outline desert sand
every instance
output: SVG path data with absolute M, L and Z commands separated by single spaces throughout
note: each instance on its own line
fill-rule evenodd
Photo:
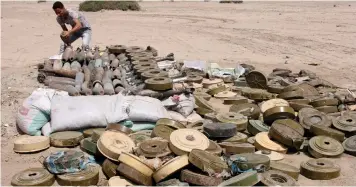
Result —
M 214 2 L 142 2 L 143 10 L 139 12 L 105 11 L 90 13 L 84 13 L 91 23 L 93 31 L 92 44 L 102 47 L 113 44 L 135 45 L 144 46 L 151 45 L 159 50 L 159 55 L 164 55 L 173 52 L 178 60 L 205 60 L 209 62 L 217 62 L 224 66 L 233 66 L 237 63 L 247 63 L 266 73 L 275 68 L 288 68 L 296 72 L 302 69 L 307 69 L 313 71 L 323 78 L 341 87 L 355 88 L 356 33 L 355 2 L 246 2 L 242 4 L 221 4 Z M 62 30 L 56 21 L 56 17 L 52 9 L 52 2 L 43 3 L 31 2 L 1 2 L 1 99 L 1 185 L 10 185 L 11 178 L 15 173 L 30 167 L 42 167 L 38 160 L 42 156 L 47 156 L 52 152 L 59 149 L 52 148 L 35 154 L 17 154 L 13 152 L 13 141 L 18 135 L 15 122 L 16 111 L 26 97 L 35 89 L 42 86 L 36 80 L 37 72 L 36 65 L 49 57 L 58 53 L 60 41 L 59 35 Z M 342 167 L 340 178 L 327 181 L 312 181 L 300 175 L 298 183 L 302 185 L 354 185 L 356 181 L 354 174 L 356 167 L 356 161 L 355 157 L 345 154 L 340 158 L 333 160 Z M 297 166 L 309 158 L 302 153 L 285 156 L 284 162 Z M 64 3 L 69 8 L 77 9 L 79 2 Z M 105 178 L 101 173 L 99 185 L 105 184 Z M 73 46 L 79 46 L 82 40 L 78 40 Z M 313 63 L 320 64 L 316 66 L 307 65 Z

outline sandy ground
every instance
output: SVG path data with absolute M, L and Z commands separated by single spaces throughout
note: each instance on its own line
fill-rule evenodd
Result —
M 165 55 L 173 51 L 177 59 L 199 59 L 231 66 L 235 63 L 248 63 L 267 73 L 276 67 L 289 68 L 294 71 L 302 69 L 308 69 L 315 72 L 320 76 L 342 87 L 355 87 L 356 79 L 354 75 L 356 68 L 354 62 L 356 55 L 356 37 L 355 2 L 332 3 L 332 2 L 257 2 L 238 4 L 201 3 L 195 2 L 179 3 L 161 2 L 157 3 L 147 2 L 141 4 L 144 10 L 139 12 L 106 11 L 94 13 L 85 13 L 93 28 L 92 44 L 103 47 L 113 44 L 136 45 L 144 46 L 151 45 L 159 50 L 160 55 Z M 40 167 L 38 159 L 41 155 L 46 156 L 57 149 L 52 148 L 36 154 L 14 154 L 13 149 L 13 140 L 18 136 L 15 123 L 16 110 L 21 103 L 35 88 L 40 87 L 36 80 L 37 71 L 36 64 L 57 53 L 59 49 L 59 34 L 61 30 L 55 19 L 55 15 L 51 8 L 52 3 L 18 2 L 1 2 L 1 94 L 2 98 L 1 123 L 1 181 L 2 185 L 10 185 L 11 177 L 16 173 L 29 167 Z M 342 168 L 340 177 L 329 181 L 311 181 L 300 175 L 299 185 L 354 185 L 356 181 L 354 174 L 356 167 L 356 159 L 345 153 L 343 157 L 335 160 Z M 309 159 L 303 155 L 287 155 L 285 161 L 299 167 L 300 162 Z M 78 8 L 78 3 L 65 4 L 71 8 Z M 310 66 L 309 63 L 319 63 L 319 66 Z M 74 46 L 79 46 L 81 41 L 77 41 Z M 101 184 L 105 181 L 101 175 Z

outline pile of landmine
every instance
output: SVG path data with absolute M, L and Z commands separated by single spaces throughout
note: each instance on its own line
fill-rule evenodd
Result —
M 79 132 L 63 132 L 53 133 L 48 139 L 40 141 L 44 150 L 51 145 L 58 147 L 71 147 L 79 145 L 89 154 L 95 155 L 96 160 L 106 158 L 102 165 L 102 170 L 109 180 L 108 184 L 113 186 L 130 185 L 169 185 L 184 186 L 188 185 L 211 186 L 217 185 L 224 186 L 245 186 L 262 185 L 273 186 L 277 185 L 286 186 L 292 186 L 297 184 L 299 174 L 314 180 L 326 180 L 336 178 L 340 175 L 341 168 L 334 161 L 327 159 L 340 157 L 345 151 L 349 154 L 356 155 L 356 114 L 349 110 L 348 105 L 355 104 L 355 99 L 350 91 L 339 89 L 327 82 L 318 78 L 312 73 L 304 70 L 296 74 L 284 69 L 276 69 L 267 77 L 250 66 L 243 65 L 246 70 L 246 74 L 236 80 L 212 78 L 205 77 L 204 73 L 187 73 L 187 77 L 194 77 L 194 84 L 190 85 L 195 88 L 194 95 L 197 107 L 196 111 L 205 119 L 196 123 L 184 124 L 171 119 L 159 119 L 153 131 L 147 130 L 133 133 L 130 129 L 118 124 L 110 125 L 105 129 L 87 129 L 83 134 Z M 57 182 L 61 185 L 97 185 L 98 179 L 99 165 L 94 167 L 89 165 L 82 171 L 57 175 Z M 36 172 L 29 169 L 13 177 L 13 185 L 45 184 L 52 185 L 55 177 L 45 169 L 41 169 L 42 175 L 32 175 Z M 281 162 L 285 154 L 292 154 L 298 151 L 302 151 L 314 158 L 300 164 L 299 168 Z M 231 111 L 221 113 L 209 100 L 220 99 Z

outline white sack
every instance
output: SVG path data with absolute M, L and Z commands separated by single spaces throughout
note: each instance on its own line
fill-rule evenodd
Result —
M 193 111 L 186 119 L 188 123 L 194 123 L 199 121 L 204 120 L 201 116 L 194 111 Z
M 126 111 L 128 116 L 128 120 L 135 121 L 155 122 L 159 119 L 161 118 L 165 118 L 169 117 L 169 115 L 167 111 L 161 102 L 161 101 L 155 98 L 148 97 L 144 96 L 126 96 L 125 102 L 127 102 L 128 106 L 127 110 Z
M 170 119 L 172 119 L 180 122 L 185 125 L 187 125 L 187 123 L 195 123 L 195 122 L 203 120 L 203 118 L 198 114 L 194 111 L 186 118 L 184 116 L 177 112 L 173 111 L 168 111 L 169 115 L 170 115 Z
M 170 97 L 163 101 L 161 102 L 163 103 L 165 107 L 169 108 L 171 110 L 178 112 L 184 116 L 185 118 L 189 116 L 193 112 L 195 105 L 195 99 L 193 95 L 191 94 L 188 95 L 182 94 L 178 95 L 175 95 Z
M 185 117 L 188 117 L 193 112 L 195 104 L 195 99 L 193 95 L 191 94 L 186 96 L 185 94 L 181 94 L 180 96 L 179 94 L 179 100 L 178 104 L 175 108 L 175 110 L 181 114 Z
M 177 112 L 173 111 L 168 111 L 168 112 L 170 116 L 169 118 L 176 121 L 180 122 L 185 125 L 187 125 L 187 120 L 184 116 Z
M 16 120 L 17 125 L 21 131 L 27 134 L 32 135 L 41 135 L 41 129 L 49 120 L 50 122 L 51 102 L 52 98 L 57 95 L 60 95 L 64 97 L 68 97 L 68 93 L 61 91 L 57 91 L 53 89 L 46 89 L 38 88 L 27 98 L 25 100 L 18 110 Z
M 52 132 L 51 126 L 49 121 L 48 123 L 47 123 L 42 127 L 41 131 L 43 136 L 49 136 Z
M 108 123 L 116 123 L 120 121 L 124 120 L 128 118 L 127 114 L 125 113 L 127 106 L 125 106 L 125 97 L 121 94 L 109 96 L 108 95 L 98 96 L 87 96 L 65 97 L 54 97 L 52 101 L 51 120 L 51 128 L 52 132 L 71 130 L 85 129 L 92 127 L 106 127 Z

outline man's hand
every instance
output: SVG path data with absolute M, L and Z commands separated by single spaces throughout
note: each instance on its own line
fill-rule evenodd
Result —
M 69 40 L 70 32 L 68 31 L 62 31 L 61 35 L 60 35 L 63 42 L 67 44 L 68 44 Z
M 70 35 L 70 32 L 68 31 L 63 31 L 61 35 L 63 38 L 68 39 Z

